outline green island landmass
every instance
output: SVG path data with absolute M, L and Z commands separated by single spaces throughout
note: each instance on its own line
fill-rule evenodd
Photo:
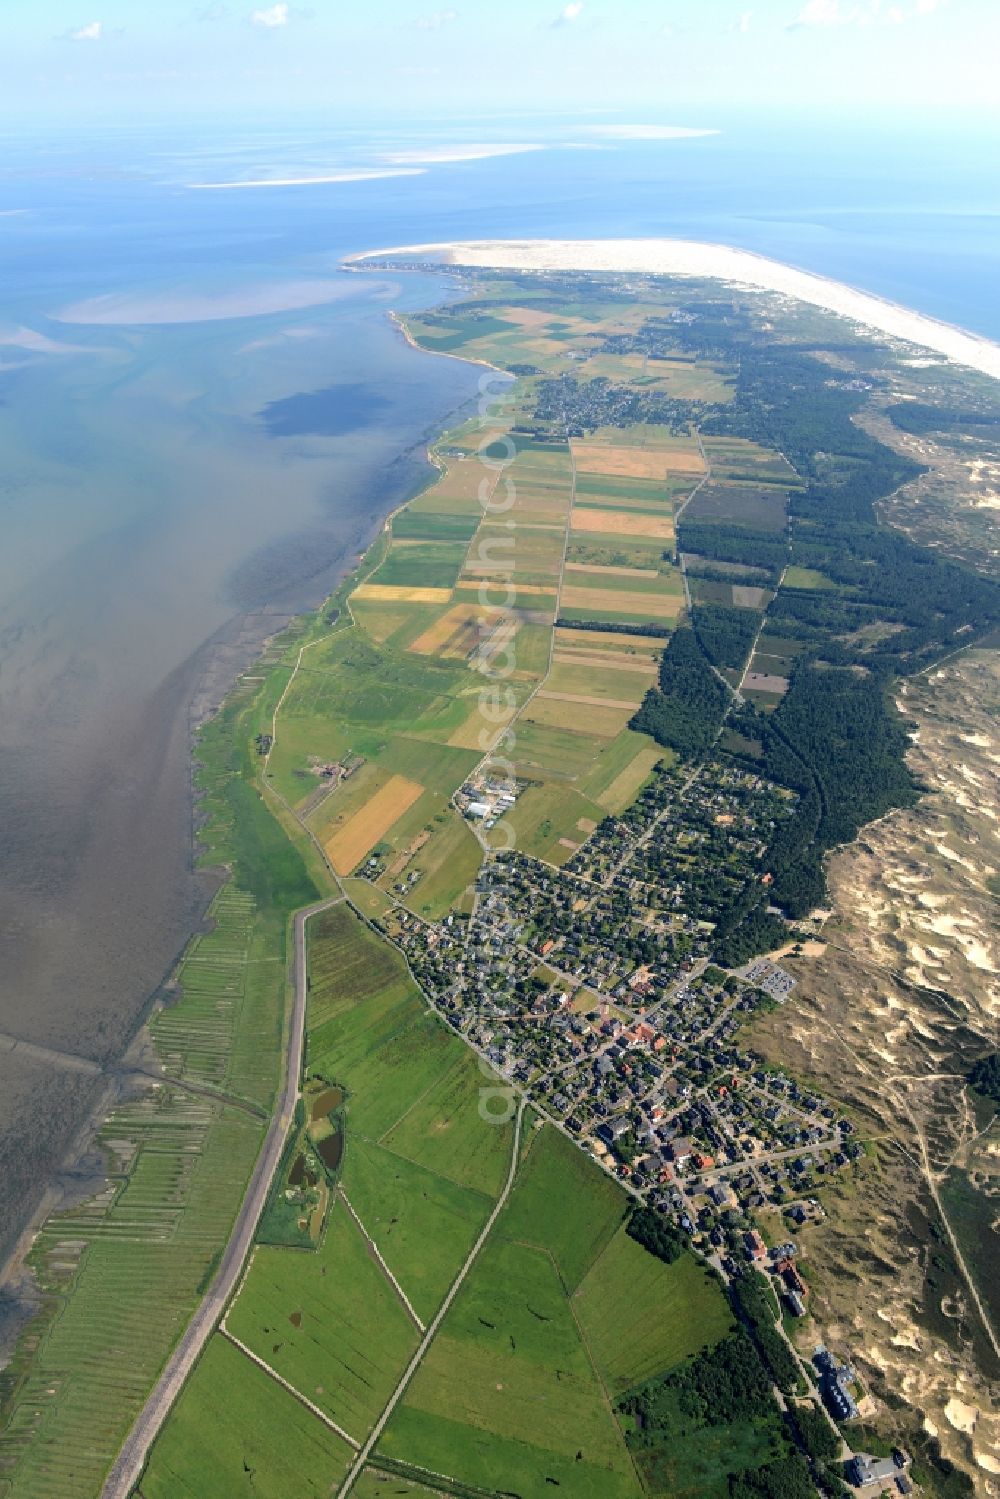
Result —
M 631 278 L 478 276 L 464 301 L 406 322 L 414 343 L 512 372 L 492 382 L 481 411 L 434 443 L 435 480 L 397 513 L 331 601 L 278 637 L 199 740 L 203 862 L 230 872 L 175 976 L 178 997 L 150 1023 L 164 1082 L 120 1106 L 100 1131 L 110 1173 L 102 1195 L 45 1223 L 30 1254 L 42 1301 L 1 1381 L 0 1496 L 17 1499 L 92 1497 L 218 1264 L 278 1095 L 286 1046 L 293 913 L 327 900 L 307 925 L 306 1057 L 301 1098 L 242 1279 L 155 1443 L 135 1493 L 142 1499 L 286 1495 L 563 1495 L 581 1499 L 838 1495 L 853 1455 L 880 1457 L 878 1420 L 846 1347 L 812 1361 L 809 1267 L 787 1241 L 871 1169 L 872 1143 L 838 1102 L 753 1051 L 753 1022 L 787 1003 L 795 982 L 780 960 L 815 936 L 827 852 L 918 795 L 893 685 L 996 630 L 1000 588 L 958 545 L 949 554 L 884 523 L 879 507 L 921 468 L 854 419 L 903 367 L 900 355 L 819 314 L 770 310 L 718 285 Z M 995 422 L 988 381 L 921 370 L 923 401 L 887 405 L 905 434 Z M 972 1492 L 966 1476 L 910 1430 L 898 1469 L 931 1495 Z M 981 1096 L 995 1096 L 995 1060 L 969 1073 Z M 964 1176 L 950 1194 L 983 1240 Z

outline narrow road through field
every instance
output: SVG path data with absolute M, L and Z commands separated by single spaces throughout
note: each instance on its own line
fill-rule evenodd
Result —
M 293 1001 L 285 1035 L 286 1059 L 282 1091 L 216 1275 L 132 1428 L 103 1486 L 102 1499 L 128 1499 L 140 1478 L 150 1450 L 205 1345 L 214 1332 L 240 1276 L 278 1166 L 299 1097 L 305 1034 L 306 990 L 306 923 L 312 916 L 339 903 L 345 897 L 337 895 L 296 913 L 293 926 Z
M 481 1232 L 392 1394 L 381 1416 L 359 1452 L 338 1492 L 337 1499 L 345 1499 L 353 1487 L 420 1364 L 507 1201 L 513 1186 L 519 1161 L 522 1124 L 527 1100 L 522 1096 L 515 1119 L 514 1135 L 508 1174 L 502 1191 Z

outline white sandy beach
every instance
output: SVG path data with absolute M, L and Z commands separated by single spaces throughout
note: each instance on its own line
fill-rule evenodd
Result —
M 580 271 L 675 275 L 711 278 L 784 295 L 840 315 L 868 329 L 937 353 L 946 359 L 1000 379 L 1000 344 L 846 285 L 740 249 L 722 245 L 672 239 L 650 239 L 478 241 L 401 246 L 350 257 L 349 261 L 402 256 L 435 259 L 451 265 L 535 272 Z

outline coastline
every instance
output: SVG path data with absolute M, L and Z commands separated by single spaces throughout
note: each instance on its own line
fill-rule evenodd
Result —
M 63 1152 L 58 1177 L 45 1186 L 0 1259 L 0 1292 L 5 1293 L 0 1324 L 0 1372 L 15 1365 L 34 1327 L 44 1328 L 53 1305 L 52 1294 L 42 1287 L 30 1256 L 49 1223 L 93 1200 L 113 1177 L 110 1161 L 97 1143 L 101 1129 L 126 1100 L 172 1082 L 183 1091 L 187 1083 L 167 1072 L 151 1027 L 195 943 L 214 926 L 211 911 L 214 898 L 232 882 L 232 867 L 222 858 L 200 866 L 198 857 L 213 847 L 200 834 L 205 818 L 197 784 L 199 735 L 253 677 L 250 673 L 274 668 L 268 652 L 287 630 L 314 618 L 364 566 L 390 526 L 393 518 L 440 476 L 444 466 L 433 449 L 440 438 L 475 398 L 471 393 L 449 408 L 393 460 L 392 469 L 408 464 L 415 469 L 401 485 L 394 476 L 376 508 L 359 517 L 331 562 L 323 586 L 292 606 L 284 597 L 236 613 L 175 672 L 178 695 L 178 737 L 184 739 L 187 788 L 186 816 L 190 830 L 190 868 L 206 885 L 193 923 L 137 1013 L 126 1049 L 97 1076 L 98 1091 Z M 257 1182 L 271 1138 L 269 1130 L 250 1175 Z M 396 316 L 392 323 L 410 346 L 423 354 Z M 278 1132 L 284 1115 L 276 1099 L 271 1123 Z M 178 1349 L 168 1350 L 160 1373 L 173 1365 Z M 233 1243 L 229 1232 L 219 1250 L 225 1255 Z M 246 1214 L 241 1206 L 236 1221 L 243 1224 Z M 468 365 L 479 362 L 451 355 Z M 392 498 L 393 487 L 403 492 Z
M 849 319 L 867 332 L 895 338 L 996 379 L 1000 379 L 1000 344 L 889 300 L 805 270 L 727 245 L 667 238 L 592 240 L 503 240 L 459 241 L 404 245 L 365 252 L 345 258 L 346 267 L 403 255 L 437 257 L 443 266 L 535 272 L 570 272 L 670 275 L 713 279 L 786 296 Z
M 456 360 L 464 364 L 470 364 L 491 370 L 513 383 L 514 377 L 507 371 L 485 359 L 473 356 L 459 354 L 444 350 L 426 349 L 413 338 L 405 324 L 402 315 L 391 309 L 388 315 L 391 323 L 401 334 L 407 344 L 418 352 Z M 431 454 L 431 445 L 429 441 L 426 452 L 429 462 L 435 462 Z M 401 503 L 398 509 L 402 509 L 410 500 Z M 391 519 L 391 515 L 385 519 Z

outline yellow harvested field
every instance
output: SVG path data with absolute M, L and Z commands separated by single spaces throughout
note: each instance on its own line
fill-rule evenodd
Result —
M 599 619 L 608 613 L 635 615 L 656 619 L 672 620 L 678 616 L 683 608 L 683 596 L 659 596 L 651 594 L 603 589 L 564 587 L 561 596 L 561 607 L 565 609 L 573 608 L 592 611 L 594 618 Z
M 487 578 L 477 579 L 461 578 L 456 585 L 456 591 L 464 593 L 476 593 L 485 585 L 488 591 L 506 587 L 518 595 L 547 596 L 555 600 L 554 579 L 552 586 L 525 584 L 517 581 L 516 577 L 500 576 L 491 580 Z M 485 607 L 495 607 L 488 598 Z
M 516 709 L 512 710 L 509 716 L 498 722 L 493 721 L 492 714 L 488 719 L 484 714 L 478 698 L 472 698 L 469 703 L 468 713 L 465 719 L 452 733 L 446 743 L 452 747 L 476 750 L 483 754 L 492 747 L 505 731 Z
M 452 590 L 447 588 L 417 587 L 364 583 L 353 592 L 352 597 L 363 600 L 386 602 L 423 603 L 448 602 L 452 596 Z
M 556 314 L 548 310 L 521 307 L 511 308 L 503 307 L 497 309 L 499 315 L 505 320 L 526 328 L 537 328 L 546 326 L 556 318 Z
M 653 636 L 629 635 L 623 638 L 620 632 L 611 631 L 577 630 L 567 627 L 556 627 L 554 634 L 556 648 L 562 651 L 584 652 L 589 653 L 596 651 L 634 656 L 659 658 L 665 646 L 663 637 Z
M 571 528 L 574 533 L 584 532 L 621 535 L 645 536 L 660 539 L 674 539 L 674 525 L 672 517 L 622 511 L 575 507 L 571 519 Z
M 662 751 L 659 746 L 653 745 L 641 749 L 631 761 L 597 798 L 598 802 L 613 814 L 619 813 L 631 804 L 654 767 L 662 757 Z
M 580 703 L 563 697 L 544 698 L 537 693 L 527 708 L 528 721 L 548 727 L 584 731 L 586 737 L 596 739 L 612 739 L 617 737 L 635 710 L 635 704 L 629 704 L 625 707 L 614 707 L 606 701 L 590 699 L 584 714 Z
M 565 573 L 591 573 L 598 572 L 603 575 L 612 576 L 648 578 L 654 578 L 658 576 L 657 570 L 653 568 L 649 569 L 623 566 L 600 566 L 582 563 L 566 563 L 565 568 Z
M 634 710 L 639 700 L 634 698 L 628 700 L 607 698 L 554 691 L 543 690 L 537 694 L 537 699 L 543 699 L 551 701 L 574 703 L 590 706 L 598 706 Z
M 337 874 L 348 875 L 411 805 L 421 796 L 424 787 L 396 773 L 325 843 L 325 851 Z
M 471 603 L 460 603 L 451 607 L 412 642 L 408 649 L 418 654 L 437 655 L 454 659 L 466 659 L 481 641 L 487 639 L 497 628 L 506 616 L 496 612 L 485 613 Z
M 610 476 L 665 480 L 670 473 L 705 473 L 705 464 L 697 447 L 664 449 L 606 445 L 574 441 L 572 447 L 577 470 Z
M 641 674 L 650 681 L 654 679 L 657 669 L 652 657 L 635 657 L 609 651 L 593 653 L 582 651 L 569 651 L 555 649 L 552 660 L 557 664 L 592 666 L 601 668 L 610 667 L 616 670 Z

